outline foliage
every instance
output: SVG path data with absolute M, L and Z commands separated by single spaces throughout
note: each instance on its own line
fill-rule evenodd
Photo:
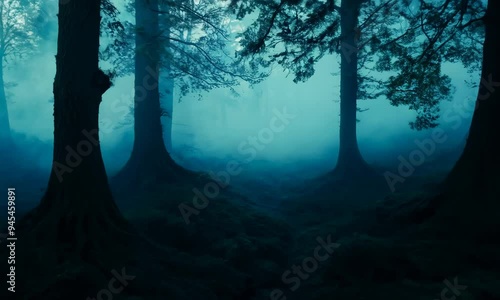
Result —
M 418 130 L 437 126 L 439 117 L 439 104 L 442 99 L 451 100 L 453 90 L 450 77 L 442 73 L 441 67 L 444 62 L 461 63 L 471 72 L 480 70 L 483 30 L 481 20 L 485 10 L 483 2 L 479 0 L 459 0 L 425 1 L 413 1 L 415 9 L 408 9 L 403 15 L 407 28 L 402 30 L 384 33 L 378 44 L 373 50 L 378 52 L 380 58 L 376 67 L 377 71 L 394 71 L 398 75 L 391 76 L 384 87 L 384 93 L 393 105 L 406 105 L 418 113 L 416 121 L 410 123 L 411 127 Z
M 24 58 L 36 49 L 40 38 L 37 34 L 36 25 L 36 20 L 34 11 L 39 11 L 42 1 L 36 1 L 25 2 L 21 0 L 0 0 L 0 55 L 3 60 L 8 63 L 11 59 L 18 58 Z
M 450 77 L 442 73 L 441 65 L 445 62 L 460 62 L 471 71 L 477 70 L 480 64 L 482 31 L 481 17 L 484 13 L 484 3 L 480 0 L 443 0 L 437 1 L 413 0 L 354 0 L 361 5 L 356 32 L 357 46 L 349 50 L 358 54 L 358 100 L 373 99 L 384 96 L 394 105 L 406 105 L 417 112 L 416 120 L 410 123 L 411 127 L 418 130 L 437 126 L 440 100 L 450 100 L 453 93 Z M 340 22 L 343 9 L 332 0 L 305 0 L 257 1 L 231 0 L 229 8 L 240 20 L 250 16 L 255 20 L 240 36 L 242 49 L 238 54 L 252 61 L 256 59 L 268 65 L 277 63 L 295 74 L 295 82 L 305 81 L 315 74 L 315 63 L 328 54 L 351 55 L 343 52 Z M 386 79 L 379 79 L 385 74 Z
M 209 0 L 194 1 L 190 0 L 161 0 L 158 9 L 152 8 L 154 12 L 159 14 L 160 22 L 160 34 L 157 38 L 159 43 L 161 59 L 161 67 L 167 78 L 174 80 L 182 95 L 195 91 L 207 91 L 212 89 L 225 87 L 230 89 L 239 84 L 241 80 L 254 84 L 260 82 L 267 74 L 261 70 L 259 64 L 243 64 L 232 56 L 234 44 L 234 38 L 231 20 L 226 15 L 224 4 L 219 1 Z M 137 27 L 131 22 L 122 20 L 121 24 L 124 28 L 113 42 L 103 53 L 103 57 L 115 65 L 119 75 L 125 75 L 133 72 L 134 68 L 133 62 L 136 51 L 147 51 L 143 49 L 135 49 L 134 36 L 143 29 Z M 128 13 L 134 14 L 134 7 L 130 3 L 127 7 Z

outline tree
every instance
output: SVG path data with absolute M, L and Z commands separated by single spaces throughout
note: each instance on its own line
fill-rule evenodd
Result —
M 56 18 L 57 11 L 58 1 L 39 1 L 39 9 L 34 10 L 30 13 L 32 19 L 35 26 L 35 32 L 42 40 L 49 41 L 53 39 L 57 38 L 57 31 L 53 29 L 57 27 L 57 16 Z M 20 0 L 25 1 L 27 0 Z
M 500 179 L 498 171 L 500 162 L 495 143 L 500 137 L 500 127 L 498 123 L 496 114 L 500 108 L 500 60 L 498 56 L 500 49 L 500 35 L 498 31 L 500 23 L 500 2 L 492 0 L 488 0 L 485 10 L 483 1 L 470 0 L 466 1 L 443 1 L 433 5 L 425 2 L 424 15 L 419 18 L 426 20 L 431 19 L 437 24 L 435 32 L 439 34 L 443 32 L 457 32 L 457 34 L 431 39 L 434 43 L 427 43 L 427 47 L 422 49 L 433 49 L 423 57 L 436 56 L 458 60 L 467 65 L 479 61 L 481 69 L 477 99 L 464 151 L 445 181 L 441 191 L 441 195 L 433 199 L 433 205 L 438 211 L 435 220 L 446 223 L 446 228 L 453 227 L 453 231 L 462 235 L 472 235 L 478 238 L 478 232 L 485 228 L 498 228 L 498 213 L 500 191 L 498 183 Z M 438 13 L 442 18 L 435 18 Z M 476 60 L 479 55 L 483 60 Z
M 54 148 L 52 169 L 46 192 L 38 206 L 26 216 L 19 228 L 26 240 L 37 244 L 25 249 L 34 249 L 43 254 L 43 263 L 57 267 L 61 262 L 75 261 L 89 262 L 101 267 L 117 257 L 114 251 L 127 231 L 128 226 L 115 205 L 108 183 L 100 148 L 98 119 L 99 109 L 103 94 L 111 87 L 110 77 L 99 69 L 99 47 L 101 15 L 101 0 L 73 0 L 68 3 L 60 1 L 58 18 L 59 26 L 56 61 L 56 74 L 54 82 Z
M 24 3 L 20 0 L 0 0 L 0 142 L 5 145 L 6 150 L 12 146 L 12 141 L 9 117 L 8 108 L 8 103 L 5 90 L 4 72 L 7 64 L 16 59 L 23 58 L 35 49 L 39 38 L 36 32 L 36 28 L 33 16 L 33 11 L 39 11 L 41 2 L 36 1 L 28 3 Z
M 295 73 L 295 82 L 304 81 L 310 78 L 315 72 L 314 65 L 327 54 L 340 54 L 341 73 L 340 108 L 341 116 L 338 161 L 333 173 L 336 178 L 370 177 L 375 174 L 362 157 L 357 141 L 356 130 L 358 106 L 357 101 L 363 99 L 375 99 L 381 95 L 381 82 L 366 72 L 360 72 L 363 68 L 370 71 L 376 57 L 371 50 L 372 43 L 376 38 L 376 33 L 381 26 L 390 26 L 398 22 L 397 0 L 383 1 L 359 0 L 343 1 L 340 7 L 335 1 L 283 0 L 279 2 L 263 1 L 252 2 L 233 0 L 230 7 L 239 19 L 249 14 L 258 14 L 256 21 L 242 34 L 241 39 L 243 49 L 239 55 L 252 58 L 265 56 L 266 63 L 278 63 L 285 68 Z
M 160 78 L 160 91 L 164 91 L 160 96 L 161 99 L 163 99 L 162 104 L 162 115 L 165 121 L 163 127 L 163 133 L 165 144 L 166 144 L 167 152 L 172 153 L 173 149 L 172 133 L 173 127 L 173 121 L 174 93 L 175 83 L 173 79 L 168 77 L 169 76 L 164 76 L 163 80 Z
M 500 2 L 492 0 L 488 0 L 486 13 L 482 19 L 485 30 L 481 78 L 481 82 L 467 142 L 463 153 L 449 176 L 447 183 L 449 190 L 449 207 L 457 205 L 462 217 L 469 214 L 471 205 L 477 207 L 479 213 L 474 214 L 473 222 L 477 221 L 479 226 L 490 222 L 498 224 L 498 218 L 494 212 L 498 212 L 500 193 L 499 185 L 500 177 L 498 170 L 500 166 L 500 160 L 495 142 L 500 139 L 500 129 L 496 114 L 500 109 L 500 59 L 498 55 L 500 51 L 500 35 L 498 31 L 500 23 Z M 471 203 L 471 199 L 479 199 L 479 203 Z
M 184 0 L 170 1 L 152 1 L 136 0 L 134 8 L 136 21 L 135 26 L 126 26 L 134 28 L 135 44 L 135 80 L 136 92 L 134 104 L 134 129 L 135 137 L 133 149 L 130 159 L 115 179 L 119 182 L 149 182 L 181 180 L 192 174 L 176 164 L 165 147 L 160 117 L 167 116 L 167 145 L 171 145 L 173 90 L 175 84 L 183 96 L 189 92 L 225 87 L 233 87 L 243 80 L 256 83 L 265 75 L 257 74 L 257 64 L 248 68 L 235 64 L 228 52 L 228 43 L 229 39 L 226 29 L 221 29 L 225 19 L 224 10 L 214 1 L 188 1 Z M 116 53 L 127 52 L 127 45 L 118 44 L 108 50 L 108 57 L 113 58 Z M 128 73 L 127 60 L 121 57 L 119 74 Z M 162 91 L 166 102 L 162 107 L 160 97 Z M 159 91 L 159 86 L 165 86 L 167 90 Z
M 358 45 L 359 17 L 361 5 L 364 1 L 360 0 L 354 0 L 352 1 L 342 1 L 342 7 L 339 8 L 340 14 L 341 58 L 341 62 L 340 113 L 341 117 L 339 141 L 339 152 L 336 169 L 335 170 L 342 178 L 349 177 L 354 174 L 366 174 L 370 172 L 368 165 L 364 160 L 361 154 L 358 146 L 356 129 L 357 125 L 357 117 L 358 83 Z
M 455 238 L 484 238 L 479 232 L 487 228 L 498 228 L 498 211 L 500 191 L 498 187 L 499 176 L 497 171 L 500 162 L 494 143 L 500 136 L 495 114 L 499 110 L 500 62 L 497 54 L 500 49 L 500 36 L 497 31 L 500 20 L 500 2 L 488 0 L 486 6 L 483 0 L 459 0 L 425 1 L 421 0 L 417 12 L 405 14 L 405 18 L 413 25 L 414 31 L 404 33 L 404 37 L 388 44 L 392 52 L 400 52 L 398 57 L 395 61 L 385 60 L 384 68 L 395 68 L 400 73 L 389 80 L 388 95 L 395 103 L 418 105 L 424 109 L 418 126 L 424 128 L 436 127 L 440 118 L 436 98 L 425 96 L 429 89 L 443 89 L 442 82 L 435 80 L 443 62 L 460 62 L 470 70 L 481 70 L 478 93 L 464 151 L 440 188 L 437 196 L 418 201 L 413 207 L 419 207 L 410 213 L 414 216 L 419 215 L 418 220 L 440 225 L 432 227 L 435 231 L 439 227 Z M 428 100 L 415 103 L 407 100 L 413 97 Z
M 365 0 L 343 1 L 340 7 L 334 1 L 284 0 L 279 2 L 232 0 L 230 8 L 241 18 L 258 10 L 258 20 L 243 34 L 241 55 L 253 58 L 254 54 L 265 55 L 269 63 L 276 62 L 295 73 L 295 81 L 304 81 L 314 74 L 314 65 L 326 54 L 337 53 L 341 55 L 341 105 L 340 147 L 338 161 L 334 172 L 343 178 L 371 172 L 359 153 L 356 136 L 356 125 L 357 99 L 374 99 L 384 95 L 393 105 L 406 105 L 417 112 L 416 120 L 410 123 L 411 127 L 418 130 L 436 127 L 438 123 L 440 101 L 451 99 L 453 93 L 450 77 L 440 71 L 444 61 L 459 62 L 473 69 L 478 57 L 476 44 L 477 30 L 473 25 L 476 16 L 481 10 L 480 1 L 445 0 L 441 1 L 399 1 L 393 0 L 379 1 Z M 469 7 L 470 25 L 459 10 L 450 11 L 450 7 Z M 378 76 L 382 71 L 390 75 L 387 80 L 374 77 L 373 72 Z
M 131 157 L 117 178 L 124 176 L 129 180 L 136 182 L 147 182 L 150 178 L 154 180 L 171 180 L 183 174 L 185 170 L 176 164 L 168 153 L 164 143 L 161 120 L 162 110 L 160 104 L 159 80 L 160 74 L 160 30 L 158 8 L 158 0 L 147 1 L 135 0 L 135 7 L 136 30 L 135 39 L 136 48 L 135 55 L 135 86 L 136 90 L 134 102 L 134 130 L 135 138 Z M 170 94 L 174 91 L 166 91 Z

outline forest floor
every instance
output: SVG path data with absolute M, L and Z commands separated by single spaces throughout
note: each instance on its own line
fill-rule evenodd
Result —
M 411 176 L 394 194 L 387 188 L 359 182 L 349 185 L 332 182 L 304 181 L 300 176 L 266 175 L 250 172 L 233 180 L 229 187 L 221 187 L 213 198 L 199 195 L 211 181 L 204 180 L 172 185 L 166 184 L 150 186 L 133 192 L 123 187 L 115 187 L 115 200 L 128 221 L 152 244 L 165 251 L 149 251 L 145 244 L 141 257 L 142 265 L 117 266 L 117 270 L 124 267 L 135 278 L 112 299 L 174 299 L 185 300 L 210 299 L 233 300 L 292 299 L 325 300 L 400 299 L 431 300 L 435 299 L 488 300 L 500 299 L 500 266 L 498 237 L 466 241 L 451 228 L 442 230 L 426 223 L 418 224 L 419 205 L 423 203 L 423 207 L 446 174 L 439 170 L 431 174 Z M 43 193 L 48 174 L 28 172 L 6 184 L 14 184 L 23 202 L 18 207 L 18 218 L 36 205 Z M 82 294 L 73 286 L 66 286 L 73 299 L 95 299 L 99 292 L 107 287 L 112 276 L 111 271 L 108 277 L 100 275 L 93 287 Z M 180 204 L 189 214 L 189 225 L 180 210 Z M 43 291 L 31 290 L 32 300 Z M 41 279 L 47 282 L 46 291 L 55 279 Z M 202 202 L 192 203 L 195 195 Z

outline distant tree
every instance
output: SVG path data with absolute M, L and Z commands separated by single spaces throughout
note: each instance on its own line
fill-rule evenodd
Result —
M 118 62 L 120 75 L 130 72 L 130 56 L 116 55 L 116 53 L 134 53 L 135 67 L 134 65 L 136 94 L 134 104 L 134 127 L 135 139 L 131 157 L 125 167 L 117 176 L 117 180 L 125 179 L 139 182 L 165 180 L 171 181 L 188 173 L 175 163 L 166 149 L 162 133 L 161 116 L 167 116 L 167 145 L 171 145 L 171 127 L 173 112 L 173 90 L 175 85 L 182 95 L 196 91 L 206 91 L 216 88 L 226 87 L 233 88 L 242 80 L 254 83 L 259 82 L 264 75 L 259 72 L 258 65 L 238 65 L 230 53 L 230 35 L 224 8 L 216 1 L 211 0 L 193 1 L 180 0 L 164 1 L 152 1 L 136 0 L 132 11 L 135 12 L 136 24 L 125 24 L 125 27 L 134 28 L 128 38 L 135 36 L 135 52 L 129 52 L 126 44 L 116 44 L 109 48 L 107 53 L 110 60 Z M 160 105 L 162 92 L 167 105 Z M 165 91 L 159 91 L 160 86 L 167 87 Z
M 34 32 L 38 33 L 37 34 L 42 40 L 49 41 L 57 37 L 57 19 L 57 11 L 58 1 L 52 0 L 47 0 L 43 1 L 39 1 L 39 9 L 31 11 L 32 19 L 35 26 Z M 28 0 L 21 0 L 26 2 Z
M 39 11 L 41 3 L 40 1 L 32 1 L 28 2 L 20 0 L 0 0 L 0 142 L 5 144 L 9 148 L 11 145 L 12 141 L 8 109 L 8 103 L 5 88 L 4 72 L 8 64 L 15 60 L 24 58 L 36 49 L 39 38 L 37 34 L 34 12 Z
M 174 162 L 167 151 L 164 142 L 161 120 L 162 112 L 160 101 L 159 81 L 160 77 L 160 29 L 158 9 L 158 0 L 145 1 L 141 0 L 136 0 L 134 8 L 136 21 L 135 42 L 135 88 L 134 111 L 134 143 L 131 157 L 118 176 L 118 180 L 124 179 L 136 182 L 151 182 L 150 178 L 156 179 L 166 179 L 170 177 L 180 176 L 185 171 Z

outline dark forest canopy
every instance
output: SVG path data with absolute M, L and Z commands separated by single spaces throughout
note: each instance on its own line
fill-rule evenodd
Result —
M 450 77 L 442 73 L 441 66 L 443 62 L 461 62 L 465 67 L 475 70 L 480 68 L 481 51 L 477 49 L 481 44 L 483 27 L 481 21 L 485 11 L 484 1 L 400 1 L 396 0 L 382 1 L 352 1 L 353 6 L 344 8 L 335 1 L 281 1 L 277 3 L 270 1 L 256 1 L 257 6 L 243 1 L 233 0 L 230 6 L 240 19 L 251 13 L 259 13 L 257 21 L 242 34 L 243 49 L 239 54 L 243 56 L 254 55 L 267 50 L 267 63 L 276 62 L 295 73 L 295 81 L 304 81 L 314 75 L 315 63 L 328 54 L 351 56 L 354 52 L 358 54 L 358 79 L 359 87 L 357 96 L 359 100 L 376 98 L 380 96 L 388 97 L 392 105 L 407 105 L 418 113 L 416 121 L 409 124 L 416 129 L 436 127 L 439 114 L 438 101 L 449 99 L 451 95 Z M 345 44 L 341 30 L 342 13 L 350 9 L 359 11 L 354 31 L 356 39 L 356 46 Z M 374 72 L 388 72 L 394 75 L 385 80 L 369 75 Z

